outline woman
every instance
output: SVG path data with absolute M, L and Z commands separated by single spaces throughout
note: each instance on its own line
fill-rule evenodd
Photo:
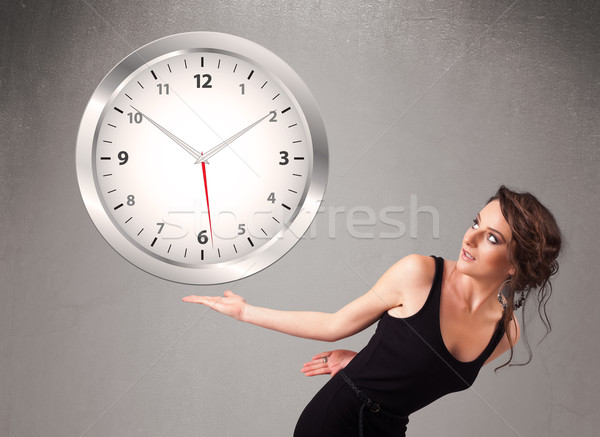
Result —
M 335 341 L 357 333 L 379 320 L 376 332 L 366 347 L 359 354 L 349 351 L 324 352 L 315 357 L 301 369 L 308 376 L 331 373 L 332 377 L 307 406 L 296 425 L 294 436 L 405 436 L 408 415 L 448 393 L 463 390 L 471 386 L 482 366 L 509 350 L 511 361 L 513 347 L 519 339 L 519 325 L 513 314 L 535 291 L 541 315 L 551 291 L 550 277 L 558 271 L 557 259 L 561 246 L 560 231 L 552 214 L 531 194 L 514 192 L 502 186 L 480 212 L 464 236 L 458 261 L 410 254 L 392 266 L 367 293 L 334 313 L 277 311 L 248 305 L 243 298 L 227 290 L 223 297 L 187 296 L 183 301 L 203 304 L 236 319 L 295 336 L 324 341 Z

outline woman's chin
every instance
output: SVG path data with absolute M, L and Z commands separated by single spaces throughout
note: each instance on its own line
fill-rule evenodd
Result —
M 456 269 L 459 273 L 464 274 L 469 276 L 473 276 L 474 271 L 474 267 L 475 267 L 472 262 L 467 262 L 459 258 L 456 264 Z

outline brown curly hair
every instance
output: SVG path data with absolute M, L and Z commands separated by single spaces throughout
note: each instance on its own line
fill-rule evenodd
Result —
M 502 213 L 510 227 L 513 236 L 508 248 L 509 261 L 514 267 L 514 273 L 510 279 L 510 284 L 504 292 L 507 300 L 507 305 L 503 319 L 504 327 L 506 332 L 511 321 L 516 324 L 513 318 L 515 298 L 526 304 L 533 293 L 537 299 L 538 312 L 546 328 L 546 335 L 552 330 L 546 310 L 546 305 L 552 292 L 551 277 L 557 273 L 559 268 L 557 260 L 562 244 L 561 232 L 552 213 L 530 193 L 513 191 L 502 185 L 488 203 L 498 199 Z M 509 360 L 496 370 L 509 364 L 513 357 L 513 344 L 509 335 L 508 339 L 511 347 Z M 525 364 L 530 363 L 532 355 L 529 347 L 529 359 Z M 522 332 L 525 333 L 525 325 Z

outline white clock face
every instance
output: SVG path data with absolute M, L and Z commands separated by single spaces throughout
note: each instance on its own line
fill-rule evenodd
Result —
M 323 125 L 316 106 L 305 85 L 285 63 L 262 47 L 232 35 L 198 32 L 164 38 L 142 48 L 123 60 L 99 85 L 84 115 L 78 140 L 78 175 L 84 200 L 94 222 L 110 244 L 127 259 L 151 273 L 173 281 L 200 284 L 227 282 L 255 273 L 274 262 L 289 250 L 308 228 L 317 211 L 324 191 L 327 167 L 327 149 Z

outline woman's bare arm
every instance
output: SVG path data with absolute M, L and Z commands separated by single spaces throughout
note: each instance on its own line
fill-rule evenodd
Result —
M 248 323 L 299 337 L 324 341 L 335 341 L 352 335 L 363 330 L 379 319 L 384 312 L 402 303 L 403 293 L 424 279 L 429 280 L 427 258 L 419 255 L 410 255 L 394 263 L 369 291 L 334 313 L 303 311 L 283 311 L 249 305 L 243 298 L 228 290 L 220 297 L 198 296 L 189 296 L 182 298 L 184 302 L 200 303 L 226 315 Z

